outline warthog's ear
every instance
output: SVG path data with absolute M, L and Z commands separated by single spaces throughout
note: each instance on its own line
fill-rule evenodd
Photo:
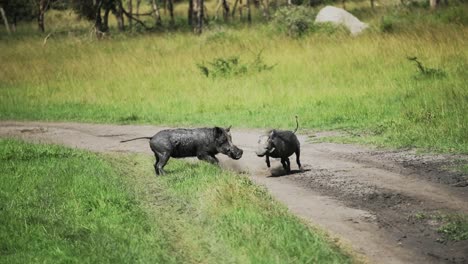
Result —
M 215 127 L 214 130 L 215 130 L 215 134 L 216 138 L 217 138 L 223 135 L 223 129 L 219 127 Z
M 232 126 L 232 125 L 225 129 L 226 130 L 226 132 L 230 132 L 230 130 Z
M 270 133 L 269 138 L 270 136 L 270 138 L 275 136 L 276 134 L 276 130 L 273 129 Z

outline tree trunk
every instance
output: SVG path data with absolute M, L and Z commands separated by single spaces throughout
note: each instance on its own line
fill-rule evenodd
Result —
M 159 10 L 159 7 L 157 5 L 155 0 L 152 0 L 152 7 L 155 18 L 155 24 L 156 26 L 160 26 L 162 25 L 161 18 Z
M 170 25 L 174 25 L 175 24 L 174 17 L 174 5 L 173 0 L 168 0 L 168 6 L 170 17 Z
M 201 34 L 203 30 L 204 11 L 204 0 L 196 0 L 196 4 L 195 8 L 196 12 L 196 22 L 195 33 L 197 34 Z
M 374 5 L 375 7 L 374 0 L 370 0 L 371 8 L 373 11 L 374 9 Z
M 136 15 L 138 19 L 139 17 L 139 12 L 141 1 L 142 0 L 136 0 Z
M 223 8 L 223 17 L 225 22 L 229 21 L 228 20 L 230 11 L 228 2 L 226 1 L 228 0 L 222 0 Z
M 10 34 L 11 34 L 10 28 L 8 22 L 4 9 L 1 6 L 0 8 L 0 12 L 5 25 L 6 29 L 9 35 Z
M 247 20 L 250 25 L 252 21 L 251 16 L 251 0 L 246 0 L 247 2 Z
M 17 16 L 15 12 L 13 15 L 13 20 L 11 26 L 11 28 L 12 32 L 16 32 L 17 18 Z
M 215 11 L 215 20 L 219 19 L 218 18 L 219 10 L 222 6 L 222 0 L 218 0 L 218 1 Z
M 133 5 L 132 0 L 128 0 L 128 13 L 132 14 L 133 12 Z M 133 23 L 132 19 L 129 19 L 128 24 L 129 22 L 129 27 L 131 30 L 133 25 L 132 21 Z
M 46 6 L 46 0 L 39 0 L 39 8 L 38 21 L 38 25 L 39 29 L 41 32 L 45 32 L 44 19 L 45 12 Z
M 123 5 L 122 1 L 117 1 L 117 5 L 114 10 L 114 12 L 117 22 L 119 32 L 120 31 L 124 31 L 125 26 L 124 23 Z
M 232 16 L 234 19 L 236 10 L 239 0 L 235 0 L 232 12 Z
M 260 2 L 263 10 L 263 15 L 268 21 L 270 17 L 269 10 L 269 0 L 265 0 Z
M 342 0 L 342 8 L 345 9 L 346 9 L 346 2 L 345 4 L 346 0 Z
M 103 31 L 102 22 L 101 12 L 101 8 L 103 3 L 103 0 L 101 0 L 96 3 L 96 14 L 95 23 L 95 27 L 97 31 Z
M 240 3 L 239 10 L 239 16 L 241 20 L 243 16 L 242 12 L 243 10 L 243 0 L 239 0 L 239 5 Z
M 100 31 L 104 32 L 108 32 L 109 28 L 108 21 L 109 14 L 111 10 L 108 6 L 105 10 L 103 19 L 102 24 L 102 30 Z
M 188 18 L 188 24 L 193 27 L 193 22 L 194 8 L 193 1 L 195 0 L 189 0 Z
M 437 5 L 437 0 L 431 0 L 429 1 L 430 3 L 430 7 L 432 10 L 436 9 Z

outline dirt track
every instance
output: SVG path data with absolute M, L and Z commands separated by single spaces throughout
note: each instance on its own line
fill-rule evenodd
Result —
M 326 143 L 306 143 L 307 137 L 300 138 L 302 144 L 301 159 L 306 171 L 296 172 L 290 175 L 283 175 L 279 161 L 272 161 L 273 170 L 267 170 L 264 160 L 255 156 L 253 152 L 257 140 L 262 131 L 258 130 L 239 130 L 233 129 L 233 142 L 244 150 L 244 157 L 237 162 L 218 155 L 224 167 L 251 174 L 253 180 L 269 189 L 270 193 L 289 207 L 291 211 L 316 225 L 320 226 L 353 247 L 355 251 L 364 255 L 373 263 L 468 263 L 468 241 L 444 241 L 436 231 L 440 223 L 436 219 L 416 217 L 416 215 L 452 212 L 468 213 L 468 176 L 444 169 L 456 163 L 468 162 L 468 156 L 430 155 L 420 156 L 408 151 L 379 151 L 353 145 Z M 9 122 L 0 122 L 0 137 L 18 137 L 28 140 L 60 144 L 102 152 L 134 152 L 151 153 L 147 141 L 143 140 L 120 144 L 119 140 L 141 136 L 150 136 L 164 128 L 151 126 L 124 126 L 69 123 Z M 292 169 L 297 168 L 295 163 L 291 162 Z

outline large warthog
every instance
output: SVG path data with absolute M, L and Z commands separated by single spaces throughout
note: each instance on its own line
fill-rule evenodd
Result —
M 218 127 L 212 128 L 180 129 L 173 129 L 163 130 L 159 132 L 152 137 L 142 137 L 121 141 L 126 142 L 139 139 L 150 139 L 150 146 L 156 157 L 156 161 L 154 165 L 156 175 L 165 174 L 164 167 L 167 163 L 170 157 L 179 158 L 194 157 L 217 165 L 218 159 L 214 156 L 219 153 L 224 154 L 235 160 L 242 158 L 243 151 L 233 144 L 230 132 L 230 127 L 225 129 Z
M 269 157 L 276 158 L 281 158 L 281 162 L 284 169 L 286 173 L 290 173 L 290 162 L 289 158 L 294 152 L 296 155 L 296 161 L 300 170 L 303 170 L 300 161 L 300 144 L 295 134 L 299 126 L 298 121 L 296 116 L 296 129 L 293 131 L 276 130 L 274 129 L 269 131 L 264 135 L 260 136 L 258 143 L 258 147 L 256 151 L 256 155 L 260 157 L 266 156 L 266 163 L 269 168 L 270 166 L 270 162 Z

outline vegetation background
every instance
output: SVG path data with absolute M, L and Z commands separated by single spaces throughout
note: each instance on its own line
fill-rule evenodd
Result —
M 372 10 L 367 2 L 349 2 L 346 7 L 371 27 L 366 32 L 354 38 L 343 28 L 312 24 L 319 7 L 287 6 L 277 9 L 270 21 L 263 17 L 261 9 L 252 8 L 252 25 L 237 15 L 226 21 L 214 17 L 217 2 L 207 2 L 205 33 L 195 36 L 185 18 L 187 3 L 177 3 L 175 7 L 176 20 L 172 26 L 165 16 L 162 25 L 146 31 L 136 24 L 125 26 L 125 32 L 118 32 L 117 22 L 110 17 L 110 29 L 104 35 L 93 32 L 94 24 L 70 11 L 50 10 L 45 14 L 47 33 L 39 33 L 32 23 L 18 23 L 15 33 L 8 35 L 3 27 L 1 35 L 0 119 L 32 119 L 122 123 L 148 123 L 166 125 L 233 125 L 237 127 L 273 127 L 288 128 L 294 125 L 294 115 L 299 115 L 302 128 L 323 130 L 338 129 L 348 131 L 353 140 L 397 147 L 418 147 L 429 150 L 467 153 L 468 149 L 468 103 L 467 5 L 457 1 L 431 11 L 424 2 L 392 3 L 379 1 Z M 410 57 L 417 57 L 424 67 L 420 70 Z M 153 17 L 144 16 L 145 23 L 153 23 Z M 209 65 L 213 67 L 211 76 L 205 76 Z M 151 10 L 147 4 L 139 10 Z
M 468 4 L 464 1 L 439 2 L 435 1 L 343 1 L 339 3 L 316 1 L 254 1 L 240 2 L 212 1 L 144 1 L 136 8 L 136 2 L 116 0 L 88 1 L 0 0 L 0 10 L 10 23 L 0 29 L 0 120 L 34 120 L 153 124 L 173 126 L 222 126 L 272 128 L 292 128 L 297 114 L 304 130 L 341 130 L 345 136 L 332 139 L 349 142 L 362 142 L 394 147 L 415 147 L 427 151 L 468 153 Z M 14 263 L 55 261 L 74 262 L 167 262 L 342 263 L 356 261 L 317 230 L 311 228 L 292 216 L 262 189 L 255 186 L 247 179 L 205 164 L 193 164 L 171 161 L 175 173 L 169 177 L 153 179 L 150 158 L 139 156 L 103 156 L 56 146 L 27 144 L 19 141 L 0 140 L 0 212 L 0 262 Z M 371 27 L 363 33 L 353 38 L 344 27 L 313 23 L 316 13 L 327 3 L 344 7 Z

